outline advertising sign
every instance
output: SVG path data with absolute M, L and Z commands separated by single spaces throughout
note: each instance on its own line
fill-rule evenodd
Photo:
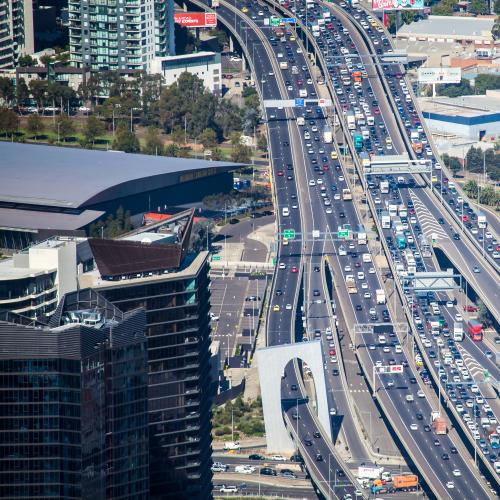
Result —
M 422 68 L 422 67 L 418 69 L 418 82 L 422 84 L 439 84 L 456 83 L 460 83 L 461 79 L 461 68 L 452 68 L 448 67 L 436 68 Z
M 391 373 L 403 373 L 403 365 L 391 365 L 389 371 Z
M 372 0 L 372 10 L 400 10 L 423 9 L 424 7 L 424 0 Z
M 174 13 L 174 20 L 176 23 L 189 28 L 195 28 L 216 27 L 217 21 L 216 13 L 207 13 L 196 12 L 192 13 Z

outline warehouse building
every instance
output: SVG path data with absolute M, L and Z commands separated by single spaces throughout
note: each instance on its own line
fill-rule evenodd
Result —
M 452 135 L 474 141 L 480 141 L 484 139 L 493 140 L 500 135 L 500 91 L 487 91 L 487 95 L 475 95 L 452 98 L 443 97 L 431 98 L 419 98 L 419 103 L 422 113 L 431 132 L 448 136 Z
M 230 191 L 233 186 L 233 171 L 243 166 L 229 162 L 211 161 L 125 153 L 11 143 L 2 143 L 0 161 L 2 180 L 0 187 L 0 247 L 21 249 L 36 241 L 40 241 L 54 235 L 85 235 L 90 225 L 97 220 L 115 214 L 119 207 L 133 215 L 201 201 L 207 195 Z

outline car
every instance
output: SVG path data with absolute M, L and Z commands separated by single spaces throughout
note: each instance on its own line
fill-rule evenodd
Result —
M 252 474 L 257 469 L 253 466 L 245 464 L 241 465 L 237 465 L 235 468 L 235 473 L 248 474 Z
M 312 440 L 308 439 L 305 439 L 304 442 L 305 446 L 312 446 L 313 442 L 312 444 Z
M 452 472 L 452 474 L 456 477 L 457 477 L 461 476 L 461 472 L 460 469 L 454 469 Z
M 315 431 L 313 434 L 313 437 L 316 438 L 321 438 L 321 435 L 319 431 Z
M 297 273 L 298 272 L 298 268 L 296 266 L 292 266 L 291 268 L 291 272 L 293 273 Z
M 425 426 L 424 424 L 424 431 L 426 432 L 430 432 L 431 430 L 431 429 L 430 425 L 426 424 Z
M 414 423 L 413 422 L 410 426 L 410 429 L 413 431 L 417 431 L 418 429 L 418 425 Z
M 443 453 L 441 457 L 443 461 L 449 460 L 449 455 L 447 453 Z
M 433 446 L 439 447 L 440 445 L 440 441 L 438 439 L 434 439 L 433 444 L 435 445 Z
M 296 384 L 292 384 L 290 387 L 290 388 L 292 391 L 296 391 L 298 390 L 298 386 Z
M 334 408 L 330 408 L 329 412 L 331 416 L 335 416 L 337 414 L 337 410 Z
M 417 420 L 423 420 L 423 414 L 421 413 L 416 413 L 416 416 Z
M 263 455 L 257 454 L 252 454 L 248 456 L 249 460 L 265 460 L 265 457 Z
M 280 310 L 280 306 L 277 304 L 276 303 L 273 307 L 273 312 L 279 312 Z
M 450 447 L 450 453 L 455 454 L 459 453 L 458 452 L 458 451 L 456 447 Z
M 295 479 L 298 477 L 290 470 L 283 469 L 280 473 L 282 477 L 289 479 Z
M 473 272 L 476 273 L 480 273 L 481 271 L 481 270 L 478 266 L 474 266 L 473 268 Z
M 315 458 L 317 462 L 322 462 L 323 460 L 323 458 L 321 454 L 319 453 L 317 453 Z
M 277 475 L 277 471 L 269 467 L 264 467 L 260 469 L 260 475 L 275 476 Z
M 269 458 L 273 461 L 286 461 L 286 459 L 283 455 L 277 454 L 273 455 Z
M 225 472 L 229 469 L 228 465 L 220 463 L 221 462 L 214 462 L 211 467 L 212 472 Z
M 446 488 L 450 489 L 454 489 L 455 486 L 453 481 L 447 481 L 446 486 Z
M 219 489 L 219 492 L 224 493 L 237 493 L 238 491 L 238 487 L 234 485 L 221 485 Z

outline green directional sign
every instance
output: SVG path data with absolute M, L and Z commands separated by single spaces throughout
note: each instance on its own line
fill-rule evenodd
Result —
M 340 239 L 347 239 L 349 236 L 349 229 L 338 228 L 337 237 Z
M 281 24 L 281 19 L 279 18 L 271 17 L 270 20 L 270 26 L 275 27 L 279 27 Z
M 294 239 L 296 234 L 294 229 L 284 229 L 283 232 L 283 237 L 289 239 L 289 240 Z
M 216 256 L 212 256 L 212 260 L 215 261 L 219 261 L 221 260 L 221 256 L 215 255 Z
M 484 374 L 486 382 L 487 380 L 488 382 L 489 376 L 489 372 L 487 369 Z

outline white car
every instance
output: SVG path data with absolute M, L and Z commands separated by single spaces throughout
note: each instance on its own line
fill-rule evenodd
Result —
M 271 460 L 276 461 L 286 461 L 286 458 L 282 455 L 278 455 L 278 454 L 276 455 L 272 455 L 270 458 Z
M 316 186 L 316 181 L 313 179 L 312 178 L 309 182 L 309 186 L 313 187 Z
M 279 265 L 279 269 L 286 269 L 286 264 L 284 263 L 280 263 Z
M 451 300 L 446 302 L 446 307 L 449 308 L 453 308 L 454 306 L 453 300 L 452 302 Z
M 330 408 L 329 412 L 331 416 L 335 416 L 337 414 L 337 410 L 334 408 Z
M 210 317 L 211 321 L 219 321 L 220 317 L 221 316 L 214 314 L 216 313 L 210 312 Z
M 317 179 L 317 181 L 316 181 L 318 185 L 319 185 L 323 184 L 323 180 L 321 179 Z
M 456 313 L 458 314 L 455 314 L 455 320 L 456 322 L 460 322 L 463 321 L 463 318 L 461 314 L 460 313 Z
M 370 299 L 371 297 L 371 292 L 365 292 L 363 296 L 364 296 L 365 299 Z
M 239 465 L 235 467 L 235 473 L 250 474 L 252 474 L 257 469 L 253 466 L 249 465 Z
M 374 267 L 370 267 L 368 270 L 368 273 L 371 274 L 375 274 L 375 272 L 376 272 Z
M 461 472 L 460 469 L 454 469 L 452 472 L 452 474 L 456 477 L 457 477 L 461 476 Z
M 420 398 L 425 398 L 425 393 L 421 390 L 420 390 L 417 392 L 417 396 Z
M 292 304 L 286 304 L 286 310 L 291 310 L 292 308 Z
M 368 289 L 368 285 L 367 282 L 363 282 L 361 285 L 361 288 L 364 289 Z
M 417 431 L 418 429 L 418 425 L 414 423 L 413 422 L 410 426 L 410 429 L 413 431 Z
M 492 233 L 490 232 L 486 232 L 485 234 L 485 238 L 490 239 L 494 238 L 493 237 Z
M 455 486 L 453 481 L 449 481 L 446 483 L 446 487 L 449 489 L 454 489 Z

